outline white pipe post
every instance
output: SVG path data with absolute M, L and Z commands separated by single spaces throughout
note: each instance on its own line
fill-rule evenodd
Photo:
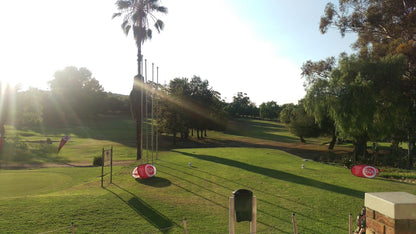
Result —
M 146 119 L 145 123 L 145 127 L 146 145 L 146 160 L 147 164 L 149 162 L 148 151 L 148 123 L 147 125 L 148 117 L 147 98 L 147 80 L 147 60 L 145 60 L 145 86 L 144 84 L 145 90 L 145 119 Z
M 250 223 L 250 232 L 251 234 L 255 234 L 256 233 L 256 229 L 257 213 L 257 201 L 256 196 L 253 196 L 252 199 L 252 221 Z
M 229 234 L 235 234 L 235 208 L 234 197 L 229 197 Z
M 158 133 L 158 119 L 159 107 L 158 103 L 159 97 L 158 88 L 159 82 L 158 84 L 159 80 L 159 67 L 157 67 L 157 73 L 156 90 L 156 96 L 157 94 L 156 103 L 156 161 L 158 158 L 158 136 L 159 138 Z
M 151 149 L 152 155 L 151 153 L 152 160 L 152 164 L 153 164 L 153 160 L 154 144 L 154 137 L 153 128 L 154 124 L 153 117 L 153 99 L 154 97 L 153 92 L 153 88 L 152 86 L 151 100 Z M 154 84 L 154 63 L 152 63 L 152 85 Z

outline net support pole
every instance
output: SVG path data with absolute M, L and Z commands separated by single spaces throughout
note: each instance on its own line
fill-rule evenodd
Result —
M 104 147 L 102 150 L 102 163 L 101 178 L 101 186 L 103 189 L 103 184 L 104 170 Z
M 158 131 L 158 117 L 159 109 L 158 102 L 159 96 L 158 92 L 159 78 L 159 67 L 157 67 L 157 71 L 156 86 L 156 117 L 156 131 L 155 129 L 156 137 L 156 161 L 158 158 L 158 136 L 159 138 Z
M 352 215 L 350 212 L 349 217 L 349 234 L 352 234 L 353 233 L 352 228 Z
M 144 105 L 145 111 L 145 134 L 144 134 L 146 137 L 146 163 L 150 162 L 149 161 L 148 144 L 148 116 L 147 99 L 147 80 L 148 82 L 147 75 L 147 60 L 145 60 L 145 94 L 145 107 Z
M 112 172 L 113 158 L 113 146 L 111 146 L 110 153 L 111 154 L 110 157 L 110 184 L 112 184 Z
M 154 128 L 153 113 L 153 100 L 154 96 L 153 92 L 153 88 L 152 87 L 151 100 L 151 153 L 152 163 L 153 165 L 154 148 L 154 136 L 153 132 Z M 152 84 L 154 84 L 154 63 L 152 63 Z

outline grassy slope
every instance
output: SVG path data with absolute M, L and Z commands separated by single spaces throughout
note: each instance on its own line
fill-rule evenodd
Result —
M 357 215 L 362 205 L 365 192 L 394 191 L 405 191 L 416 194 L 416 188 L 413 184 L 394 182 L 379 178 L 372 180 L 354 177 L 347 169 L 310 161 L 305 162 L 301 158 L 280 150 L 290 150 L 296 139 L 278 124 L 257 120 L 253 126 L 240 123 L 226 133 L 209 133 L 210 138 L 203 142 L 210 147 L 199 148 L 179 148 L 161 152 L 158 159 L 153 162 L 157 168 L 157 177 L 136 182 L 130 175 L 135 164 L 114 167 L 114 184 L 106 184 L 105 190 L 100 188 L 99 168 L 88 167 L 80 168 L 57 168 L 22 170 L 0 170 L 0 232 L 44 232 L 75 224 L 77 233 L 106 232 L 131 233 L 142 233 L 165 232 L 178 233 L 182 232 L 182 219 L 187 218 L 188 233 L 226 233 L 228 229 L 228 197 L 232 196 L 232 191 L 242 188 L 251 189 L 258 200 L 258 233 L 291 233 L 291 213 L 296 213 L 300 233 L 342 233 L 348 230 L 348 214 Z M 237 223 L 238 233 L 248 232 L 248 222 Z M 134 158 L 134 153 L 125 158 L 117 153 L 126 151 L 118 148 L 115 152 L 116 160 Z M 76 142 L 88 141 L 87 138 L 81 138 L 64 150 L 70 151 L 79 147 Z M 308 145 L 297 153 L 308 152 L 313 145 Z M 75 156 L 67 156 L 74 162 L 82 158 Z M 98 144 L 102 141 L 89 137 L 93 144 Z M 216 146 L 238 146 L 238 142 L 242 147 L 213 147 Z M 276 144 L 274 136 L 280 138 L 280 142 Z M 305 164 L 306 168 L 301 170 L 301 164 Z M 192 168 L 187 164 L 192 161 Z M 113 139 L 121 137 L 116 135 Z

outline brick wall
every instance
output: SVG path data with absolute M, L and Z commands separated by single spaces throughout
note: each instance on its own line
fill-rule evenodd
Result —
M 416 220 L 402 219 L 394 219 L 386 216 L 378 212 L 367 207 L 366 210 L 366 224 L 367 228 L 366 230 L 366 234 L 416 234 Z

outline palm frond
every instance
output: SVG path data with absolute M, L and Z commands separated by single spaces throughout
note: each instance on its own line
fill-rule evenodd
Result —
M 130 0 L 117 0 L 115 4 L 117 5 L 118 10 L 121 10 L 130 8 L 132 5 L 132 1 Z
M 127 25 L 123 30 L 126 35 L 128 35 L 129 32 L 131 28 L 131 25 Z
M 115 17 L 121 16 L 121 13 L 114 13 L 112 17 L 113 20 Z
M 162 6 L 158 6 L 156 9 L 156 11 L 167 14 L 168 12 L 168 11 L 167 7 Z
M 147 40 L 147 39 L 151 40 L 152 38 L 152 30 L 151 29 L 147 29 L 146 31 L 146 35 L 145 39 Z
M 155 23 L 154 26 L 158 31 L 160 34 L 160 31 L 164 29 L 164 22 L 162 20 L 158 19 Z

